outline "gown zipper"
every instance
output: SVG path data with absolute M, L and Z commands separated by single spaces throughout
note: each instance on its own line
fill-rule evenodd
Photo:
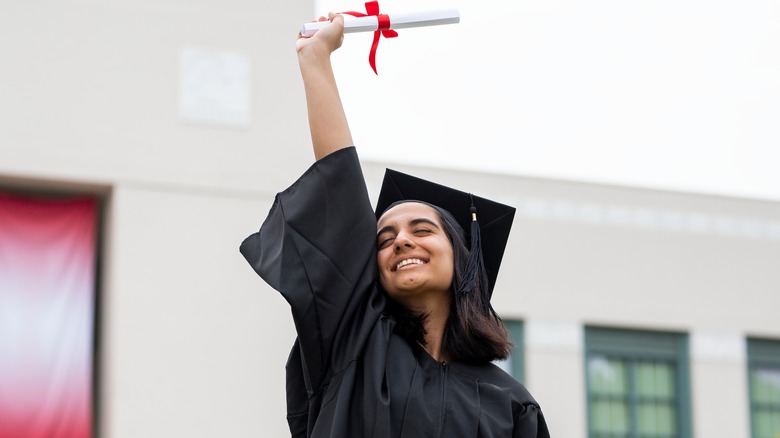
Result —
M 439 431 L 438 436 L 441 437 L 443 436 L 444 422 L 446 411 L 447 379 L 448 381 L 448 367 L 446 362 L 442 362 L 440 366 L 441 384 L 442 391 L 441 392 L 441 406 L 439 426 Z

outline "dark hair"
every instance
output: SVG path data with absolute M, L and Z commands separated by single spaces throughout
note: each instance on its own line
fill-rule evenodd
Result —
M 512 346 L 503 322 L 491 306 L 488 285 L 487 274 L 482 266 L 476 267 L 469 264 L 469 251 L 465 244 L 465 233 L 449 212 L 434 205 L 422 202 L 436 210 L 444 230 L 452 246 L 454 265 L 451 306 L 442 342 L 443 348 L 452 360 L 465 363 L 478 364 L 505 359 L 509 356 Z M 425 323 L 427 315 L 412 313 L 391 298 L 387 309 L 397 318 L 396 332 L 410 341 L 425 344 Z

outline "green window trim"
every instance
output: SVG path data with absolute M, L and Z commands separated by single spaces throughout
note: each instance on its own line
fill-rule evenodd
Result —
M 504 323 L 509 334 L 510 339 L 514 345 L 510 358 L 510 374 L 516 379 L 521 382 L 525 382 L 525 364 L 524 325 L 521 320 L 505 320 Z
M 503 361 L 494 361 L 494 363 L 520 382 L 524 382 L 524 374 L 525 370 L 524 361 L 525 357 L 524 350 L 524 323 L 520 320 L 502 320 L 505 326 L 510 340 L 514 345 L 509 357 Z
M 595 327 L 585 327 L 585 375 L 587 404 L 588 438 L 688 438 L 692 436 L 690 398 L 690 385 L 688 351 L 688 338 L 687 334 Z
M 767 339 L 747 338 L 748 366 L 748 386 L 750 403 L 751 433 L 752 438 L 780 438 L 780 341 Z

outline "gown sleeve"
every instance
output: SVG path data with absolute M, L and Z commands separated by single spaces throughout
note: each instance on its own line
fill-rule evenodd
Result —
M 532 404 L 525 404 L 516 417 L 513 434 L 513 438 L 550 438 L 550 434 L 543 414 L 538 405 Z
M 244 240 L 239 250 L 258 274 L 290 303 L 298 337 L 298 351 L 293 351 L 310 399 L 321 392 L 331 376 L 345 367 L 356 355 L 354 344 L 363 323 L 367 322 L 365 308 L 376 274 L 376 220 L 369 201 L 365 184 L 355 148 L 351 147 L 333 153 L 317 161 L 290 187 L 277 195 L 266 220 L 258 231 Z

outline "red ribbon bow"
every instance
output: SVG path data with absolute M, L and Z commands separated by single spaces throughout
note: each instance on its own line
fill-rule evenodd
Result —
M 369 55 L 369 63 L 376 74 L 378 75 L 375 61 L 377 48 L 379 43 L 380 35 L 386 38 L 393 38 L 398 36 L 397 32 L 390 29 L 391 24 L 389 16 L 384 14 L 379 14 L 379 6 L 378 1 L 370 1 L 365 3 L 366 10 L 367 14 L 353 11 L 342 12 L 342 14 L 347 14 L 356 17 L 376 16 L 378 21 L 378 28 L 374 33 L 373 43 Z

